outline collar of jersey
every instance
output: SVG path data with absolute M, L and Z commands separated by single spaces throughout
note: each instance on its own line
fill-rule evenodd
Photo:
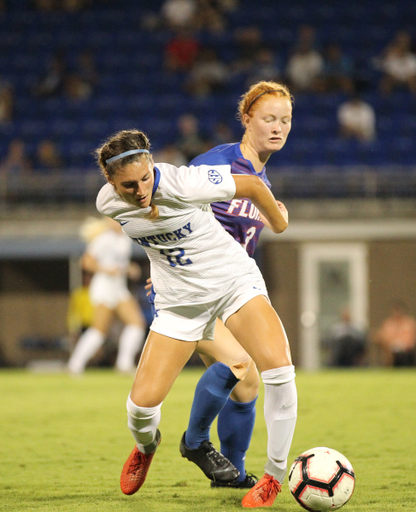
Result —
M 154 167 L 154 174 L 155 172 L 154 180 L 154 184 L 152 192 L 152 197 L 154 196 L 157 189 L 158 188 L 161 176 L 160 170 L 156 167 Z
M 240 143 L 237 143 L 236 146 L 236 153 L 238 157 L 242 159 L 249 164 L 249 165 L 251 169 L 255 175 L 260 176 L 263 171 L 265 170 L 265 165 L 263 168 L 260 172 L 257 173 L 254 168 L 253 165 L 250 160 L 246 159 L 241 152 Z

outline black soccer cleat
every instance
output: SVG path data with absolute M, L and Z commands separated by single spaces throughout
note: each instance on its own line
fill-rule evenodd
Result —
M 213 481 L 211 483 L 211 488 L 240 488 L 251 489 L 258 482 L 258 478 L 254 475 L 246 472 L 246 475 L 243 481 L 234 482 L 236 481 L 225 483 Z
M 184 432 L 180 444 L 180 452 L 183 457 L 196 464 L 211 481 L 225 483 L 232 482 L 238 478 L 240 473 L 232 463 L 219 452 L 218 452 L 210 441 L 204 441 L 197 449 L 191 449 L 186 446 L 185 441 L 185 434 Z

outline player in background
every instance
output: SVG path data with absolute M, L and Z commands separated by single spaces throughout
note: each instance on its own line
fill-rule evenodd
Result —
M 266 473 L 243 499 L 243 507 L 272 506 L 287 471 L 287 459 L 296 423 L 297 409 L 297 396 L 289 345 L 282 323 L 268 299 L 265 283 L 255 262 L 202 205 L 214 202 L 246 198 L 253 202 L 275 234 L 287 228 L 287 212 L 281 210 L 269 189 L 257 175 L 232 175 L 230 165 L 189 167 L 176 167 L 163 163 L 155 165 L 149 151 L 150 143 L 142 132 L 129 130 L 117 133 L 97 150 L 99 164 L 108 182 L 97 195 L 97 210 L 123 224 L 123 231 L 144 248 L 150 260 L 151 276 L 156 293 L 156 311 L 127 402 L 128 424 L 136 443 L 122 470 L 120 484 L 124 494 L 133 494 L 142 486 L 160 439 L 159 425 L 161 406 L 175 380 L 201 340 L 213 340 L 216 321 L 219 317 L 257 365 L 265 386 L 264 411 L 268 434 Z M 211 465 L 212 475 L 224 482 L 235 480 L 239 473 L 229 461 L 213 448 L 207 445 L 204 464 Z M 222 378 L 222 385 L 232 389 L 239 379 L 232 381 Z
M 68 361 L 68 371 L 73 374 L 81 374 L 89 361 L 103 345 L 107 334 L 116 314 L 125 325 L 120 337 L 117 357 L 115 366 L 118 371 L 125 373 L 133 373 L 136 368 L 135 358 L 143 345 L 146 333 L 144 317 L 136 301 L 128 289 L 127 284 L 127 277 L 138 279 L 140 275 L 140 267 L 130 261 L 132 253 L 132 241 L 123 233 L 120 224 L 104 216 L 102 219 L 88 218 L 81 227 L 81 235 L 87 244 L 86 250 L 82 258 L 81 263 L 83 269 L 94 274 L 89 287 L 90 299 L 94 309 L 92 324 L 80 337 Z
M 94 309 L 90 299 L 89 288 L 90 282 L 92 278 L 92 274 L 82 269 L 82 281 L 81 286 L 75 288 L 70 292 L 67 313 L 67 325 L 71 349 L 73 348 L 81 335 L 91 326 L 93 319 Z
M 208 368 L 197 385 L 191 411 L 189 424 L 181 443 L 181 451 L 184 456 L 198 463 L 198 453 L 209 439 L 209 429 L 219 400 L 223 400 L 224 405 L 218 417 L 218 433 L 221 444 L 221 453 L 233 463 L 240 473 L 239 479 L 231 483 L 211 482 L 211 487 L 228 487 L 249 488 L 256 484 L 256 477 L 245 470 L 245 460 L 254 427 L 259 381 L 257 368 L 221 321 L 217 320 L 214 343 L 211 342 L 212 358 L 201 354 L 202 359 Z M 241 142 L 220 145 L 197 157 L 191 161 L 190 165 L 215 165 L 230 164 L 233 174 L 244 174 L 258 176 L 270 188 L 265 166 L 271 155 L 284 146 L 291 128 L 292 98 L 286 86 L 272 81 L 262 81 L 255 84 L 242 96 L 238 106 L 238 116 L 244 128 L 244 133 Z M 231 236 L 242 245 L 249 255 L 253 256 L 261 232 L 265 224 L 264 219 L 254 204 L 248 198 L 212 203 L 211 207 L 217 219 Z M 227 400 L 225 388 L 221 393 L 215 385 L 218 375 L 226 373 L 224 365 L 230 358 L 230 350 L 234 355 L 239 354 L 241 361 L 250 361 L 247 374 L 240 374 L 240 379 Z M 231 367 L 226 378 L 232 379 L 233 373 L 238 376 L 235 368 Z

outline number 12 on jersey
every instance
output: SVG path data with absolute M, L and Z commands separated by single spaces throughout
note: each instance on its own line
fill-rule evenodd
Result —
M 192 264 L 191 259 L 185 257 L 185 251 L 179 247 L 174 249 L 161 249 L 160 252 L 162 255 L 166 256 L 170 266 L 175 267 L 178 265 L 182 266 Z

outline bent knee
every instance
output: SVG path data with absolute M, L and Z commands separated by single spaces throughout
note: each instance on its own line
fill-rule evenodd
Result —
M 249 357 L 245 358 L 240 362 L 235 363 L 231 365 L 230 364 L 230 369 L 237 379 L 241 380 L 241 381 L 245 380 L 246 376 L 248 375 L 249 369 L 252 364 L 252 359 L 248 356 Z
M 240 402 L 249 402 L 253 400 L 258 396 L 258 392 L 260 383 L 260 377 L 258 372 L 254 364 L 252 364 L 244 380 L 240 380 L 234 388 L 230 396 L 233 401 Z

